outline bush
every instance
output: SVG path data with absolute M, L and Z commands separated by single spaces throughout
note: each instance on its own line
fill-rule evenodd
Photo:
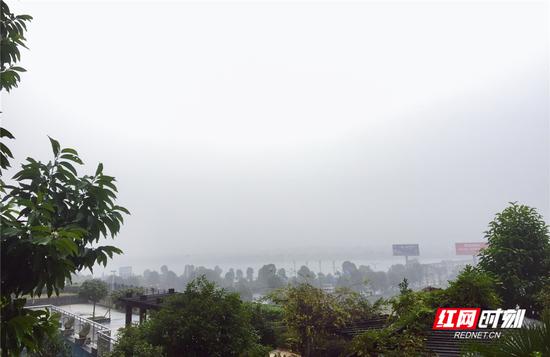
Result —
M 483 309 L 493 309 L 501 307 L 502 301 L 497 292 L 497 280 L 490 274 L 481 270 L 468 265 L 458 276 L 454 281 L 449 282 L 449 286 L 446 290 L 444 296 L 443 306 L 454 307 L 479 307 Z
M 120 334 L 114 349 L 107 357 L 131 357 L 135 356 L 144 357 L 158 357 L 167 356 L 161 346 L 154 346 L 146 340 L 145 332 L 146 330 L 143 325 L 139 327 L 129 326 L 119 330 Z
M 182 293 L 176 294 L 165 301 L 161 309 L 157 312 L 153 312 L 150 319 L 139 327 L 126 329 L 117 346 L 117 356 L 145 356 L 154 355 L 160 351 L 167 356 L 210 356 L 215 357 L 246 356 L 255 357 L 262 351 L 266 351 L 258 343 L 258 337 L 250 321 L 249 312 L 236 293 L 230 293 L 201 277 L 188 284 L 186 290 Z M 135 348 L 140 348 L 141 352 L 136 352 Z M 134 346 L 138 341 L 140 345 Z

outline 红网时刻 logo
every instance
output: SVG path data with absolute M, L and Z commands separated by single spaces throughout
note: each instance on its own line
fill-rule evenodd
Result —
M 433 330 L 463 330 L 486 329 L 510 329 L 522 327 L 525 314 L 525 309 L 507 309 L 485 310 L 478 308 L 438 308 L 435 317 L 433 325 Z

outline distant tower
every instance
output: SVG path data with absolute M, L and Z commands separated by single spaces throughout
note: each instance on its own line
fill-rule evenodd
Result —
M 133 271 L 131 266 L 124 266 L 119 268 L 119 276 L 124 279 L 127 278 L 131 277 L 133 275 Z

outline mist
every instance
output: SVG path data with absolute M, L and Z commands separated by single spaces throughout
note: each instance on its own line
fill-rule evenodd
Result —
M 23 51 L 21 65 L 28 69 L 17 91 L 2 94 L 3 125 L 18 138 L 10 146 L 18 164 L 28 156 L 48 160 L 51 156 L 46 134 L 79 151 L 89 173 L 102 161 L 106 173 L 117 177 L 120 203 L 132 212 L 114 243 L 126 253 L 113 259 L 105 271 L 129 264 L 138 272 L 166 264 L 181 274 L 185 263 L 235 267 L 276 262 L 325 262 L 351 260 L 385 263 L 391 260 L 391 243 L 420 243 L 420 261 L 455 258 L 454 243 L 482 241 L 488 222 L 512 200 L 535 207 L 549 221 L 550 144 L 548 3 L 314 3 L 272 3 L 132 2 L 19 2 L 11 10 L 34 15 L 28 38 L 29 51 Z M 15 173 L 16 163 L 6 176 Z

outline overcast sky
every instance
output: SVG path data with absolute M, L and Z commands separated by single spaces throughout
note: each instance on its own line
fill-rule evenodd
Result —
M 117 177 L 120 193 L 119 202 L 133 212 L 115 243 L 127 253 L 115 261 L 113 266 L 191 254 L 258 253 L 338 247 L 380 248 L 389 252 L 391 243 L 420 243 L 424 252 L 452 253 L 455 241 L 480 241 L 490 219 L 511 200 L 534 206 L 549 220 L 550 145 L 549 106 L 549 2 L 465 3 L 305 3 L 95 2 L 12 1 L 12 11 L 34 15 L 22 64 L 27 70 L 18 89 L 2 95 L 3 125 L 18 137 L 10 146 L 19 162 L 30 156 L 47 160 L 51 154 L 47 134 L 80 151 L 89 173 L 102 161 L 106 172 Z

